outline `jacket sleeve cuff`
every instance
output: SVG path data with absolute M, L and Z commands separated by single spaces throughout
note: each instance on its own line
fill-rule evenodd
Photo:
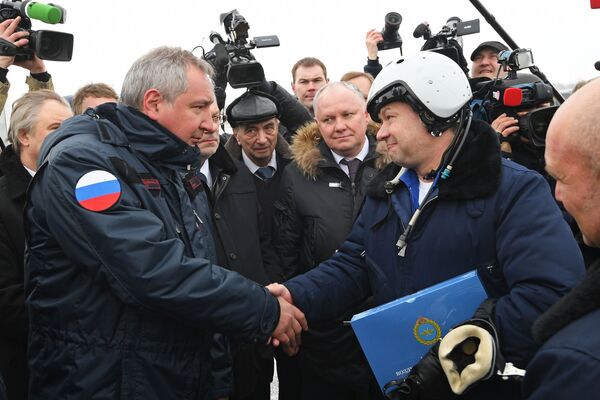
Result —
M 48 75 L 48 81 L 44 81 L 36 79 L 33 75 L 27 76 L 26 81 L 30 91 L 40 90 L 44 89 L 49 90 L 54 90 L 52 79 L 49 77 L 49 74 L 45 73 L 46 74 Z M 36 76 L 44 74 L 43 72 L 42 74 L 35 74 Z
M 264 312 L 260 322 L 258 342 L 266 344 L 277 326 L 279 321 L 280 315 L 280 308 L 278 300 L 265 288 L 266 296 Z

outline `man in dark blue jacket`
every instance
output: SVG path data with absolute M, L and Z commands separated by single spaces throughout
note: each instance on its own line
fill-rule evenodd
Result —
M 458 65 L 445 56 L 432 52 L 421 52 L 388 65 L 375 79 L 369 96 L 368 109 L 372 118 L 383 123 L 376 137 L 386 143 L 388 155 L 394 162 L 373 180 L 357 220 L 350 234 L 334 256 L 309 272 L 280 285 L 272 285 L 271 290 L 294 301 L 311 322 L 333 318 L 371 294 L 376 304 L 382 304 L 425 288 L 476 268 L 486 266 L 481 275 L 490 299 L 483 303 L 478 316 L 497 332 L 499 349 L 505 360 L 524 369 L 537 348 L 530 332 L 534 319 L 582 279 L 584 268 L 577 246 L 550 193 L 548 186 L 540 175 L 501 158 L 497 138 L 488 124 L 471 118 L 468 105 L 471 95 L 468 80 Z M 450 386 L 436 356 L 425 356 L 413 369 L 396 396 L 400 398 L 451 398 L 461 390 Z M 474 387 L 462 396 L 466 398 L 519 398 L 519 385 L 493 376 Z
M 600 263 L 597 259 L 589 268 L 585 280 L 553 306 L 536 321 L 533 330 L 534 337 L 543 345 L 528 365 L 524 385 L 524 396 L 531 400 L 573 399 L 584 400 L 598 399 L 600 391 L 600 336 L 597 332 L 600 325 Z M 584 242 L 591 247 L 600 248 L 600 209 L 597 204 L 600 193 L 600 164 L 598 160 L 600 149 L 600 79 L 589 83 L 571 97 L 558 109 L 548 129 L 545 158 L 547 172 L 556 179 L 555 195 L 577 222 L 582 233 Z
M 208 206 L 199 175 L 199 152 L 196 146 L 203 132 L 214 130 L 210 110 L 214 98 L 209 66 L 188 52 L 177 48 L 160 47 L 137 60 L 125 77 L 120 104 L 105 104 L 67 121 L 42 147 L 38 171 L 30 187 L 25 216 L 27 246 L 25 288 L 31 328 L 28 347 L 31 399 L 72 398 L 125 399 L 208 399 L 215 396 L 210 387 L 211 360 L 209 352 L 214 331 L 250 342 L 294 344 L 304 322 L 301 313 L 271 296 L 264 287 L 213 264 L 217 256 L 209 228 Z

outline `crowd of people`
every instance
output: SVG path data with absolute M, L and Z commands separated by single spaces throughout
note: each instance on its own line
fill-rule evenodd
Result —
M 30 70 L 29 90 L 12 105 L 7 144 L 0 157 L 0 399 L 196 399 L 269 400 L 275 367 L 281 400 L 362 399 L 594 399 L 600 390 L 600 337 L 594 333 L 600 322 L 600 283 L 596 253 L 600 243 L 600 211 L 595 207 L 600 193 L 600 80 L 589 81 L 559 107 L 550 124 L 544 150 L 519 133 L 519 118 L 527 113 L 490 115 L 473 96 L 473 81 L 503 79 L 507 72 L 498 62 L 498 53 L 509 48 L 497 41 L 484 41 L 471 53 L 470 77 L 453 59 L 431 50 L 408 55 L 384 67 L 378 61 L 377 46 L 382 34 L 372 29 L 366 34 L 367 62 L 362 71 L 349 71 L 337 81 L 330 81 L 325 62 L 305 56 L 292 66 L 291 92 L 267 79 L 219 109 L 214 93 L 213 66 L 181 48 L 159 47 L 138 58 L 126 73 L 120 93 L 102 82 L 84 86 L 68 99 L 56 93 L 44 62 L 34 55 L 24 62 L 0 55 L 0 103 L 3 107 L 10 85 L 6 77 L 12 65 Z M 348 322 L 353 315 L 477 269 L 488 296 L 460 327 L 468 327 L 469 336 L 447 335 L 427 350 L 406 378 L 381 388 Z M 26 44 L 28 32 L 17 29 L 19 19 L 0 22 L 0 37 L 19 46 Z M 493 358 L 482 344 L 467 352 L 472 342 L 492 344 Z

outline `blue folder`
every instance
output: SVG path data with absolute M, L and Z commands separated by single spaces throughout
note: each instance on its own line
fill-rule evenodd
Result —
M 455 325 L 470 318 L 481 303 L 488 297 L 476 271 L 471 271 L 417 292 L 363 312 L 352 317 L 351 325 L 379 384 L 382 389 L 389 381 L 405 378 L 413 366 L 418 362 L 431 346 L 437 342 Z

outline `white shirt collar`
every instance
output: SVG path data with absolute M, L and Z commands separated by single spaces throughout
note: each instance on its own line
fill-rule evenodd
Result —
M 35 175 L 36 171 L 30 169 L 23 164 L 23 166 L 32 177 Z
M 369 142 L 368 138 L 365 137 L 365 142 L 364 140 L 363 146 L 360 152 L 354 157 L 350 157 L 350 158 L 342 156 L 341 156 L 332 150 L 330 149 L 331 152 L 337 164 L 338 163 L 339 164 L 341 160 L 346 159 L 349 161 L 353 159 L 358 159 L 362 162 L 365 159 L 369 152 Z
M 242 150 L 242 156 L 244 164 L 245 164 L 252 174 L 255 174 L 256 172 L 260 167 L 253 162 L 247 155 L 243 149 Z M 270 166 L 277 170 L 277 164 L 276 160 L 275 151 L 272 152 L 271 159 L 267 166 Z
M 208 187 L 212 189 L 212 177 L 209 166 L 209 160 L 211 159 L 207 159 L 202 165 L 200 169 L 200 171 L 206 178 Z

